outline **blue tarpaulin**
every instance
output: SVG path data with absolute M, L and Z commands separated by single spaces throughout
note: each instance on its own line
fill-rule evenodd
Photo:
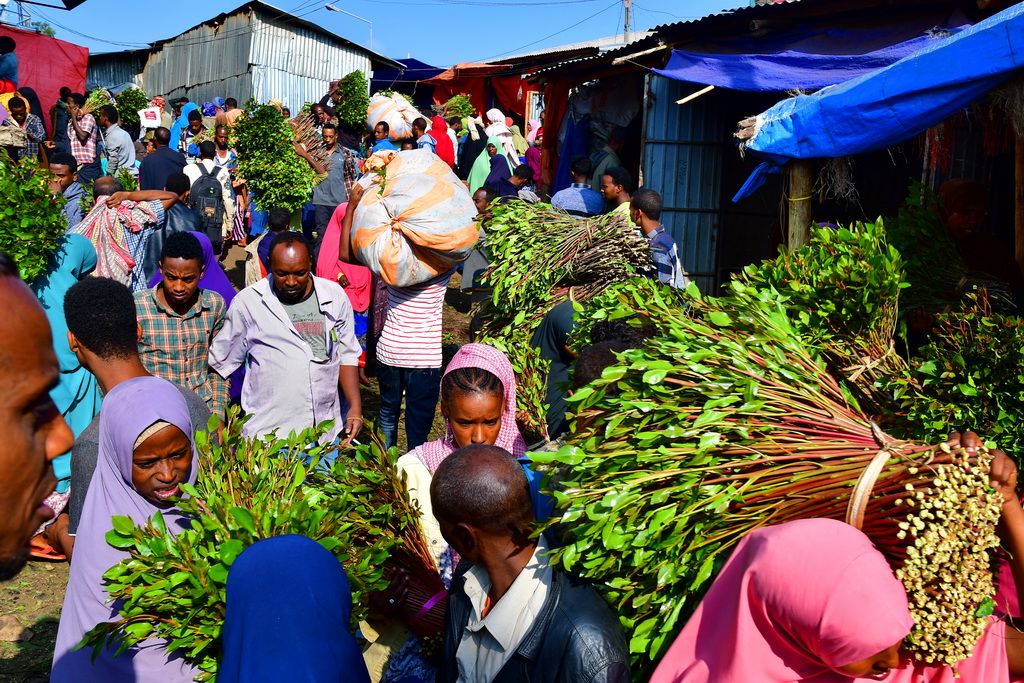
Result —
M 1003 82 L 1016 69 L 1024 65 L 1024 3 L 1020 3 L 948 38 L 941 39 L 887 67 L 811 94 L 783 100 L 758 116 L 754 135 L 747 142 L 746 149 L 769 160 L 757 169 L 733 200 L 738 201 L 760 187 L 766 174 L 774 172 L 790 158 L 832 158 L 882 149 L 909 139 L 976 101 Z
M 783 91 L 796 88 L 814 90 L 846 81 L 890 65 L 924 47 L 938 38 L 926 35 L 862 54 L 817 54 L 791 50 L 787 50 L 766 54 L 715 54 L 697 53 L 674 50 L 665 69 L 653 69 L 654 73 L 678 80 L 744 91 Z
M 677 80 L 743 91 L 785 91 L 793 89 L 813 90 L 843 82 L 887 66 L 928 45 L 931 41 L 954 34 L 970 26 L 973 22 L 959 10 L 944 8 L 937 10 L 917 9 L 892 16 L 881 26 L 874 14 L 858 20 L 845 19 L 795 26 L 783 32 L 757 37 L 740 36 L 697 41 L 687 45 L 687 51 L 674 50 L 665 69 L 655 69 L 654 73 Z

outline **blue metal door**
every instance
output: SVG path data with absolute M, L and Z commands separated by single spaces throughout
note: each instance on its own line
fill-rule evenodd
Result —
M 720 116 L 720 97 L 714 91 L 682 105 L 675 103 L 701 86 L 652 75 L 648 77 L 645 99 L 646 114 L 644 125 L 643 186 L 657 191 L 663 199 L 662 222 L 676 241 L 684 268 L 704 293 L 715 292 L 716 280 L 720 210 L 723 144 L 722 123 Z

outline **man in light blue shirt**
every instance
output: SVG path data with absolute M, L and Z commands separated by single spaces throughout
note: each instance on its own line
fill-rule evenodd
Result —
M 580 216 L 592 216 L 602 213 L 605 202 L 600 194 L 591 189 L 589 182 L 590 175 L 592 171 L 592 162 L 587 156 L 579 155 L 572 158 L 570 169 L 572 181 L 571 186 L 558 192 L 552 197 L 551 204 L 556 208 L 562 209 L 571 215 Z

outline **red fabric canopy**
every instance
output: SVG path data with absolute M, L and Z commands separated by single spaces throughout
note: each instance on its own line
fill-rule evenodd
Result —
M 461 94 L 468 95 L 479 116 L 489 108 L 488 85 L 488 76 L 493 73 L 507 68 L 506 65 L 494 64 L 460 63 L 432 78 L 420 82 L 435 86 L 433 97 L 435 104 L 445 104 L 451 97 Z
M 19 63 L 19 87 L 26 86 L 34 89 L 45 112 L 32 112 L 40 115 L 49 136 L 54 135 L 50 128 L 49 109 L 58 98 L 61 86 L 66 86 L 75 92 L 84 93 L 89 52 L 86 48 L 38 33 L 23 30 L 0 25 L 0 35 L 10 36 L 18 44 L 15 50 Z
M 527 83 L 526 78 L 533 69 L 525 74 L 505 77 L 494 76 L 490 80 L 494 93 L 502 111 L 507 115 L 515 115 L 525 119 L 529 93 L 540 89 L 538 85 Z

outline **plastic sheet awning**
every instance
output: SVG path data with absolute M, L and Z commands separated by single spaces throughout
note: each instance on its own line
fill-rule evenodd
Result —
M 757 116 L 753 135 L 746 143 L 747 150 L 768 160 L 757 169 L 734 199 L 739 200 L 759 188 L 768 173 L 775 172 L 789 159 L 832 158 L 882 149 L 909 139 L 983 97 L 1024 64 L 1024 3 L 1020 3 L 950 37 L 938 40 L 889 66 L 817 92 L 784 100 Z

